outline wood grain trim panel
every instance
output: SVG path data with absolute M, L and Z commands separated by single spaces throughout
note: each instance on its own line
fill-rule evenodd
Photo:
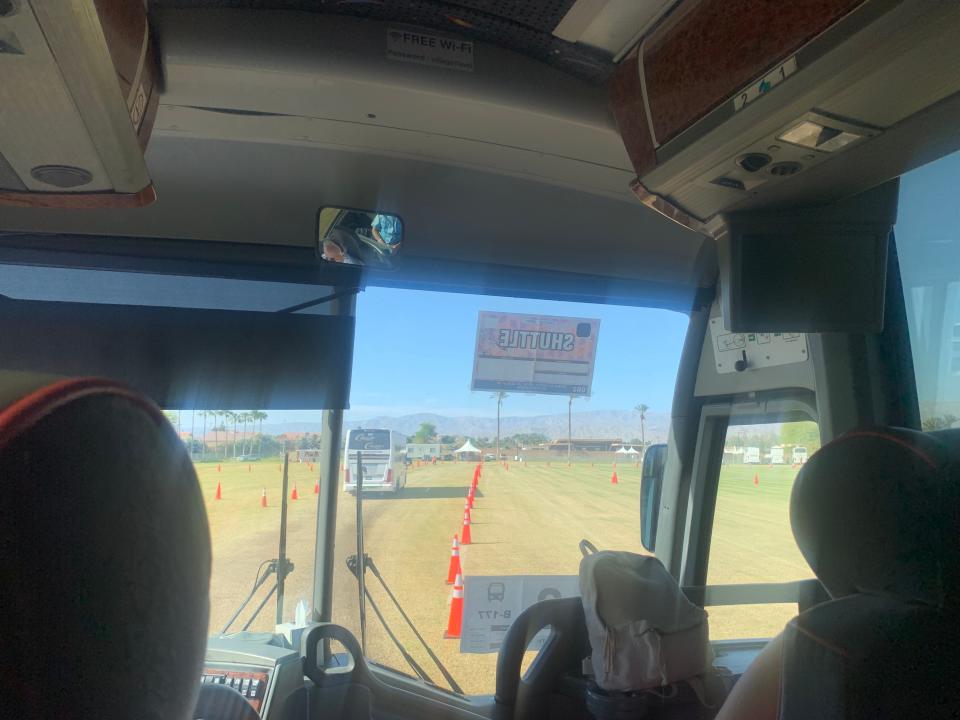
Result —
M 157 196 L 154 186 L 151 184 L 136 193 L 111 193 L 107 192 L 75 193 L 21 192 L 0 191 L 0 205 L 33 208 L 87 209 L 110 208 L 135 208 L 147 206 L 154 202 Z
M 608 84 L 609 106 L 634 169 L 639 175 L 656 166 L 656 158 L 654 144 L 649 132 L 649 126 L 642 96 L 642 90 L 638 68 L 638 51 L 634 48 L 617 67 Z
M 644 70 L 655 135 L 661 143 L 666 143 L 744 87 L 783 60 L 866 0 L 806 0 L 802 2 L 759 0 L 695 0 L 651 36 L 645 44 Z

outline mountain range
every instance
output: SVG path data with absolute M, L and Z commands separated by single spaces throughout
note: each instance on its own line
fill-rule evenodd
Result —
M 451 417 L 433 413 L 416 413 L 397 416 L 378 416 L 362 421 L 349 421 L 344 423 L 346 430 L 359 427 L 392 429 L 407 435 L 413 435 L 423 422 L 435 425 L 437 434 L 478 438 L 483 437 L 491 438 L 496 436 L 496 418 L 464 416 Z M 627 440 L 640 437 L 640 415 L 634 410 L 590 410 L 572 413 L 572 433 L 574 438 L 621 438 Z M 501 437 L 524 433 L 540 433 L 554 440 L 567 437 L 567 413 L 532 416 L 501 416 Z M 645 437 L 648 442 L 666 442 L 670 413 L 647 411 L 645 422 Z M 263 430 L 267 435 L 288 432 L 321 432 L 321 424 L 308 422 L 264 423 Z

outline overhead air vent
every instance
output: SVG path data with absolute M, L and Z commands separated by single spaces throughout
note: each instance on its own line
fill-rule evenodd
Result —
M 944 102 L 960 102 L 960 3 L 923 0 L 821 0 L 816 3 L 771 3 L 766 0 L 686 0 L 638 43 L 618 67 L 610 84 L 610 104 L 637 178 L 633 188 L 648 206 L 672 205 L 679 212 L 704 223 L 720 212 L 802 202 L 822 202 L 862 191 L 910 168 L 934 132 L 959 134 L 955 121 L 931 127 L 919 115 L 939 112 Z M 733 193 L 716 178 L 740 179 L 748 192 Z M 867 151 L 864 146 L 880 144 L 892 133 L 898 133 L 884 147 L 895 147 L 897 152 Z M 860 160 L 851 163 L 836 159 L 857 153 Z M 920 132 L 903 129 L 914 121 Z
M 31 170 L 31 177 L 43 183 L 60 188 L 69 188 L 78 187 L 89 184 L 93 179 L 91 173 L 81 168 L 57 165 L 37 166 Z
M 767 166 L 772 161 L 769 155 L 761 153 L 749 153 L 738 159 L 737 164 L 748 172 L 756 172 Z

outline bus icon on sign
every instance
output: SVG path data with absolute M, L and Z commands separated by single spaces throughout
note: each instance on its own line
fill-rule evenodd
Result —
M 488 585 L 488 602 L 498 601 L 499 602 L 503 602 L 505 594 L 505 585 L 501 582 L 493 582 Z

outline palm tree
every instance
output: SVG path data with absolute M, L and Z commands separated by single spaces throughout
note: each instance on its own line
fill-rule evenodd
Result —
M 496 457 L 499 462 L 500 459 L 500 438 L 501 432 L 500 425 L 501 407 L 503 400 L 508 397 L 508 393 L 503 391 L 499 391 L 490 396 L 497 400 L 497 424 L 496 447 Z
M 258 433 L 258 449 L 257 454 L 260 454 L 262 447 L 262 423 L 264 419 L 267 419 L 268 415 L 267 413 L 259 410 L 254 410 L 251 412 L 252 420 L 258 422 L 259 426 Z
M 202 426 L 201 445 L 201 462 L 205 461 L 205 454 L 206 446 L 205 442 L 206 430 L 206 420 L 209 412 L 205 410 L 200 412 L 203 422 Z
M 191 407 L 191 419 L 190 442 L 190 457 L 192 461 L 194 458 L 195 428 L 195 408 Z
M 228 410 L 224 412 L 226 420 L 226 424 L 227 432 L 230 433 L 230 427 L 232 424 L 233 432 L 232 451 L 232 455 L 236 457 L 236 429 L 237 413 Z
M 221 410 L 215 410 L 213 412 L 217 420 L 214 428 L 215 436 L 215 443 L 219 444 L 219 432 L 224 429 L 223 419 L 224 419 L 227 411 Z M 224 448 L 226 447 L 226 439 L 223 444 Z
M 645 453 L 645 425 L 644 427 L 645 419 L 645 414 L 648 409 L 649 411 L 649 406 L 640 402 L 633 409 L 640 414 L 641 434 L 641 453 Z
M 235 414 L 235 425 L 239 423 L 240 427 L 239 433 L 240 435 L 240 455 L 245 455 L 244 446 L 246 421 L 246 412 L 241 411 Z M 235 429 L 235 439 L 237 433 Z
M 254 418 L 253 411 L 247 411 L 242 415 L 243 423 L 243 437 L 245 441 L 241 443 L 242 451 L 246 454 L 252 454 L 253 450 L 253 434 Z M 247 426 L 249 422 L 251 429 L 248 435 Z M 244 442 L 247 446 L 244 449 Z

